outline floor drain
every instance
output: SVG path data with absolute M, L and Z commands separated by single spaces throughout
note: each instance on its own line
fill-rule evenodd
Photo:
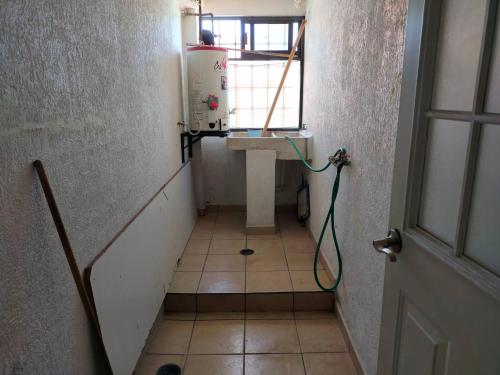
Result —
M 240 250 L 240 254 L 245 255 L 243 256 L 248 256 L 254 254 L 254 250 L 247 248 Z
M 157 375 L 180 375 L 181 373 L 181 369 L 178 365 L 174 364 L 164 364 L 166 365 L 162 365 L 157 371 Z

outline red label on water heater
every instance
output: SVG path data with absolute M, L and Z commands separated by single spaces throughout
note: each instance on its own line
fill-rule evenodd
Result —
M 219 62 L 219 59 L 215 62 L 214 67 L 214 71 L 226 71 L 227 69 L 227 58 L 225 55 Z

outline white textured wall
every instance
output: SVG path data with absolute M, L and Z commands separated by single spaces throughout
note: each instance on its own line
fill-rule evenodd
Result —
M 30 163 L 38 158 L 44 162 L 80 268 L 84 268 L 105 245 L 180 166 L 180 148 L 176 123 L 182 118 L 180 87 L 180 19 L 176 1 L 71 0 L 59 1 L 37 0 L 5 0 L 0 3 L 0 366 L 1 374 L 84 374 L 103 373 L 102 361 L 92 349 L 90 330 L 37 177 Z
M 246 205 L 246 160 L 245 151 L 234 151 L 227 149 L 224 138 L 215 137 L 211 138 L 207 137 L 202 140 L 203 156 L 203 167 L 205 191 L 205 198 L 208 204 L 213 205 Z M 298 188 L 301 183 L 301 177 L 303 169 L 299 161 L 285 161 L 277 160 L 276 168 L 282 168 L 279 164 L 284 163 L 284 176 L 281 180 L 278 169 L 276 177 L 276 184 L 283 188 L 276 192 L 275 205 L 290 205 L 296 203 L 296 195 Z
M 203 150 L 203 167 L 205 190 L 205 198 L 208 204 L 215 205 L 246 205 L 246 179 L 245 152 L 241 151 L 233 151 L 226 148 L 224 138 L 216 138 L 205 138 L 201 141 Z
M 309 0 L 307 11 L 304 105 L 304 120 L 314 134 L 313 161 L 319 165 L 339 146 L 346 146 L 353 159 L 353 164 L 343 170 L 336 215 L 336 225 L 344 262 L 344 278 L 338 293 L 338 298 L 361 363 L 367 374 L 376 373 L 385 259 L 374 251 L 371 245 L 373 239 L 384 236 L 387 230 L 402 66 L 406 1 L 390 0 Z M 310 175 L 312 214 L 309 226 L 317 239 L 325 215 L 335 173 L 333 169 L 326 173 Z M 327 234 L 324 250 L 330 263 L 336 265 L 331 235 Z
M 238 16 L 300 16 L 305 14 L 305 0 L 298 1 L 294 0 L 229 0 L 203 0 L 203 12 L 212 12 L 216 16 L 229 16 L 233 15 Z

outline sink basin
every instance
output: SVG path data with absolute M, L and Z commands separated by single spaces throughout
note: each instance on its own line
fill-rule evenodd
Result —
M 308 145 L 312 139 L 312 134 L 306 131 L 276 131 L 271 133 L 271 135 L 254 137 L 247 132 L 231 132 L 226 141 L 226 146 L 232 150 L 272 150 L 276 151 L 276 158 L 280 160 L 299 160 L 299 158 L 289 143 L 284 137 L 288 136 L 293 139 L 297 146 L 307 160 L 308 158 Z

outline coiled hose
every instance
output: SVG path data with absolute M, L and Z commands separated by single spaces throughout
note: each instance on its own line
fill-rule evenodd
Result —
M 314 259 L 314 277 L 317 284 L 323 291 L 331 292 L 335 291 L 340 283 L 342 276 L 342 260 L 339 246 L 336 234 L 334 222 L 334 217 L 335 203 L 338 193 L 339 188 L 341 171 L 344 165 L 348 165 L 349 163 L 345 149 L 341 148 L 337 150 L 333 157 L 329 159 L 328 163 L 324 167 L 316 169 L 309 164 L 293 140 L 289 136 L 283 137 L 288 141 L 295 151 L 306 168 L 313 172 L 322 172 L 329 168 L 331 165 L 335 165 L 337 169 L 336 175 L 332 189 L 330 204 L 330 206 L 321 231 L 316 247 Z M 321 246 L 326 229 L 330 220 L 332 235 L 337 255 L 338 265 L 338 274 L 335 282 L 333 286 L 329 288 L 322 285 L 318 276 L 318 264 Z

